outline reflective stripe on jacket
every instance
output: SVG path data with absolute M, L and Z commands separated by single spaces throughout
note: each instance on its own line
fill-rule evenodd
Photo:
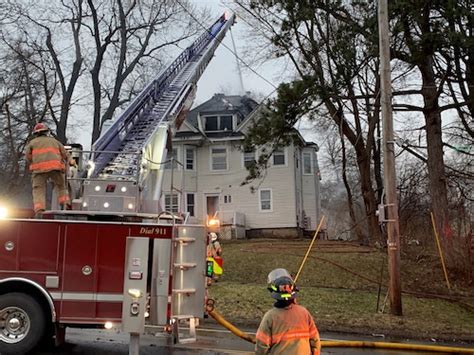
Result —
M 296 304 L 292 304 L 285 308 L 278 308 L 274 307 L 265 314 L 261 322 L 256 335 L 256 344 L 255 349 L 257 354 L 305 354 L 320 355 L 320 341 L 319 334 L 311 314 L 302 306 Z
M 41 135 L 32 139 L 28 144 L 26 148 L 26 157 L 30 164 L 29 169 L 33 172 L 41 173 L 56 170 L 65 171 L 65 166 L 64 162 L 67 161 L 68 157 L 67 153 L 64 147 L 60 142 L 53 138 L 45 135 Z

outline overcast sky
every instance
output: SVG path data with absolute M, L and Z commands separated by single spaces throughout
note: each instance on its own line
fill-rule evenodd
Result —
M 231 51 L 233 48 L 231 33 L 228 32 L 225 37 L 222 43 L 217 49 L 215 55 L 198 83 L 198 89 L 196 97 L 195 104 L 199 104 L 210 98 L 214 93 L 218 93 L 223 91 L 227 94 L 239 94 L 241 90 L 235 55 Z M 244 91 L 249 91 L 260 94 L 264 97 L 273 92 L 279 83 L 279 68 L 271 63 L 257 67 L 251 67 L 261 75 L 259 76 L 246 67 L 241 63 L 240 65 L 243 76 Z M 237 23 L 230 29 L 236 45 L 237 51 L 237 55 L 242 58 L 247 62 L 243 56 L 243 52 L 246 46 L 245 35 L 248 28 L 244 22 L 237 19 Z M 228 9 L 220 0 L 193 0 L 197 6 L 209 8 L 216 19 Z

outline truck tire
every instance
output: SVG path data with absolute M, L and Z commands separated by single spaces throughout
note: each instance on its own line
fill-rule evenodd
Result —
M 32 297 L 23 293 L 9 293 L 0 295 L 0 355 L 15 354 L 25 354 L 37 346 L 43 337 L 46 327 L 46 317 L 39 303 Z

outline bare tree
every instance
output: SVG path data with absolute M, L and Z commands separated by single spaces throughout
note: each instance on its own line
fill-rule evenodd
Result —
M 49 97 L 43 88 L 48 87 L 49 96 L 53 94 L 55 89 L 54 78 L 51 78 L 51 63 L 48 63 L 32 49 L 24 46 L 23 41 L 12 43 L 2 40 L 0 47 L 4 49 L 0 58 L 0 141 L 1 145 L 0 154 L 0 191 L 5 195 L 18 195 L 23 188 L 27 175 L 25 170 L 26 166 L 22 158 L 23 150 L 37 120 L 44 120 L 48 109 Z
M 469 22 L 472 26 L 472 15 L 460 15 L 465 11 L 469 12 L 468 2 L 436 2 L 426 1 L 414 2 L 399 0 L 391 4 L 392 16 L 395 20 L 393 32 L 394 42 L 392 53 L 393 57 L 416 69 L 421 79 L 420 90 L 413 93 L 421 96 L 422 104 L 418 106 L 402 104 L 396 106 L 423 113 L 425 123 L 424 128 L 426 135 L 427 166 L 429 174 L 429 182 L 432 208 L 438 230 L 442 238 L 451 263 L 456 259 L 452 249 L 453 231 L 450 222 L 447 176 L 446 177 L 442 121 L 442 113 L 455 108 L 468 133 L 472 133 L 467 122 L 467 116 L 472 102 L 469 91 L 469 81 L 472 81 L 472 48 L 469 50 L 467 45 L 456 48 L 456 43 L 448 40 L 445 34 L 456 27 L 456 23 L 461 26 L 458 33 L 466 37 L 472 32 L 472 28 L 468 29 Z M 451 84 L 448 98 L 450 102 L 443 105 L 443 95 L 447 81 L 451 77 L 451 83 L 455 82 L 460 89 L 462 101 L 459 101 Z M 442 63 L 443 54 L 447 61 Z M 466 66 L 470 64 L 471 68 Z
M 472 43 L 472 39 L 474 35 L 474 16 L 472 12 L 472 3 L 468 0 L 460 0 L 455 3 L 444 2 L 438 9 L 444 21 L 443 33 L 448 36 L 452 40 L 447 42 L 444 47 L 440 48 L 440 53 L 445 63 L 439 63 L 440 56 L 438 58 L 437 68 L 442 72 L 442 76 L 446 81 L 449 89 L 449 93 L 456 105 L 456 109 L 463 127 L 472 139 L 474 139 L 474 100 L 472 100 L 471 93 L 474 87 L 474 49 Z M 460 104 L 465 101 L 465 105 Z
M 52 69 L 59 85 L 59 89 L 54 96 L 49 97 L 49 116 L 56 126 L 56 135 L 59 140 L 66 142 L 66 133 L 70 111 L 72 105 L 77 84 L 83 70 L 83 61 L 80 36 L 83 18 L 83 0 L 77 0 L 70 2 L 62 1 L 56 4 L 41 5 L 27 0 L 11 4 L 9 9 L 12 17 L 17 17 L 18 21 L 11 23 L 2 33 L 9 32 L 8 36 L 22 41 L 24 45 L 28 47 L 42 57 L 49 56 L 48 60 L 53 64 Z M 47 92 L 48 86 L 46 82 L 45 94 L 49 96 Z
M 87 26 L 95 44 L 94 54 L 90 69 L 94 103 L 92 142 L 98 139 L 103 123 L 107 120 L 112 119 L 116 110 L 125 103 L 129 101 L 136 92 L 135 83 L 131 74 L 141 65 L 152 65 L 156 68 L 155 75 L 161 67 L 162 55 L 158 61 L 156 55 L 162 53 L 165 48 L 172 47 L 203 30 L 192 22 L 186 21 L 188 17 L 186 12 L 174 1 L 134 1 L 124 2 L 120 0 L 98 5 L 96 1 L 87 0 L 91 21 Z M 112 64 L 114 74 L 110 73 L 104 65 L 107 61 Z M 128 79 L 130 86 L 126 93 L 122 92 Z M 185 6 L 192 9 L 188 2 L 181 2 Z M 103 97 L 107 98 L 107 104 L 103 104 Z
M 77 0 L 46 3 L 38 3 L 32 0 L 22 0 L 17 2 L 9 1 L 5 4 L 9 14 L 4 18 L 9 24 L 1 31 L 13 38 L 19 38 L 28 46 L 43 56 L 47 55 L 54 65 L 53 69 L 59 85 L 58 89 L 50 101 L 49 114 L 56 126 L 56 136 L 65 143 L 67 139 L 67 132 L 71 109 L 80 99 L 85 105 L 91 97 L 93 101 L 92 142 L 98 138 L 103 122 L 114 117 L 117 108 L 128 102 L 145 83 L 137 74 L 151 71 L 142 69 L 143 66 L 153 66 L 155 76 L 169 58 L 164 49 L 175 47 L 202 29 L 189 16 L 187 11 L 195 11 L 188 1 L 181 1 L 187 12 L 173 0 L 157 1 L 148 0 L 140 1 L 105 0 L 99 1 Z M 88 69 L 92 86 L 86 84 L 87 77 L 83 75 Z M 201 17 L 205 22 L 207 18 L 203 12 Z

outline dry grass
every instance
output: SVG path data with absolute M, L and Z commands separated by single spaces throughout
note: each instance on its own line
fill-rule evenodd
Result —
M 379 281 L 383 265 L 383 284 L 380 304 L 384 299 L 387 281 L 385 254 L 375 250 L 351 244 L 318 243 L 307 262 L 298 282 L 300 287 L 299 302 L 307 307 L 313 314 L 320 329 L 325 330 L 363 332 L 368 333 L 380 333 L 423 338 L 466 339 L 474 340 L 474 313 L 455 303 L 437 299 L 420 298 L 407 295 L 403 296 L 404 317 L 393 317 L 387 314 L 389 305 L 387 304 L 385 314 L 376 313 L 378 284 L 373 281 Z M 299 241 L 267 241 L 224 242 L 224 274 L 221 280 L 210 288 L 210 294 L 216 300 L 219 311 L 228 318 L 240 323 L 257 324 L 265 311 L 273 305 L 266 288 L 266 275 L 272 268 L 285 267 L 291 272 L 296 273 L 309 242 L 305 240 Z M 441 270 L 435 269 L 436 259 L 425 258 L 423 263 L 403 260 L 402 281 L 405 289 L 421 292 L 446 292 Z M 456 285 L 455 293 L 463 296 L 464 301 L 473 303 L 473 289 Z

